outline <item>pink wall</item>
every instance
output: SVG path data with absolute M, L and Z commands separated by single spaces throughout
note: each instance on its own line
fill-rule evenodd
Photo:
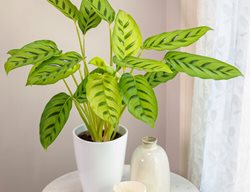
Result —
M 170 163 L 171 169 L 171 171 L 176 172 L 180 172 L 180 101 L 180 77 L 178 74 L 178 77 L 171 81 L 167 83 L 166 88 L 166 144 L 166 148 Z M 167 0 L 166 7 L 166 27 L 167 31 L 175 30 L 176 29 L 180 28 L 180 16 L 181 10 L 180 1 L 178 0 Z

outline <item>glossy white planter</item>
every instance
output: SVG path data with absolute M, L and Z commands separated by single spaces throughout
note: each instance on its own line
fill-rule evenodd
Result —
M 76 160 L 79 174 L 82 186 L 84 192 L 112 192 L 113 186 L 121 181 L 125 157 L 127 141 L 128 132 L 125 127 L 120 125 L 119 132 L 122 136 L 115 140 L 103 143 L 99 142 L 91 142 L 83 140 L 78 137 L 78 134 L 86 130 L 85 126 L 81 125 L 73 130 L 74 145 L 75 153 Z

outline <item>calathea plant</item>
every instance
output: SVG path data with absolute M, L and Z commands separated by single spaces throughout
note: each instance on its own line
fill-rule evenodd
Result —
M 32 65 L 27 81 L 27 85 L 47 85 L 59 82 L 64 83 L 68 93 L 60 93 L 52 97 L 45 107 L 41 117 L 40 126 L 40 140 L 43 147 L 46 148 L 54 141 L 63 128 L 69 116 L 73 103 L 89 132 L 93 141 L 100 142 L 112 140 L 115 136 L 118 129 L 119 121 L 126 107 L 133 116 L 153 127 L 157 117 L 157 102 L 153 88 L 174 78 L 178 73 L 182 72 L 194 77 L 199 77 L 205 79 L 223 80 L 233 78 L 241 75 L 241 72 L 236 68 L 224 62 L 211 58 L 173 50 L 187 46 L 195 42 L 211 29 L 205 26 L 189 29 L 166 32 L 150 37 L 143 41 L 140 30 L 134 19 L 127 13 L 121 10 L 116 14 L 110 3 L 106 0 L 83 0 L 79 9 L 68 0 L 47 0 L 66 16 L 73 21 L 79 41 L 80 49 L 80 54 L 74 51 L 63 53 L 52 40 L 39 40 L 28 44 L 18 49 L 14 49 L 9 51 L 10 56 L 5 64 L 5 69 L 7 73 L 14 69 L 28 65 Z M 98 26 L 102 20 L 107 21 L 110 37 L 110 60 L 105 62 L 102 58 L 96 57 L 89 60 L 85 52 L 84 40 L 89 30 Z M 140 57 L 144 50 L 166 51 L 166 55 L 161 61 Z M 76 88 L 69 87 L 66 78 L 73 78 Z M 135 75 L 134 70 L 144 71 L 145 75 Z M 96 69 L 90 72 L 88 64 L 94 65 Z

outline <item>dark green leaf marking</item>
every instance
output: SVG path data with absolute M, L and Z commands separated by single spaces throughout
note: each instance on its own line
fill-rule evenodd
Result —
M 72 106 L 72 98 L 65 93 L 60 93 L 51 98 L 53 99 L 51 99 L 46 105 L 41 117 L 40 124 L 40 141 L 45 150 L 46 149 L 53 143 L 53 142 L 57 137 L 63 128 L 68 119 Z
M 11 56 L 8 59 L 4 66 L 5 66 L 5 70 L 8 74 L 11 70 L 21 67 L 31 64 L 35 64 L 40 63 L 45 60 L 49 59 L 54 56 L 58 56 L 62 52 L 58 50 L 57 46 L 53 41 L 47 40 L 38 40 L 26 45 L 20 49 L 15 49 L 8 52 Z
M 81 57 L 78 53 L 74 52 L 69 52 L 59 56 L 51 58 L 52 59 L 47 60 L 40 64 L 33 66 L 30 73 L 27 81 L 27 85 L 44 85 L 51 84 L 55 83 L 60 80 L 66 78 L 74 73 L 78 70 L 80 66 L 79 62 L 80 62 L 82 58 Z
M 78 20 L 78 14 L 79 14 L 78 10 L 74 4 L 69 0 L 48 0 L 49 4 L 50 3 L 60 11 L 66 16 L 71 19 L 75 21 Z
M 175 69 L 176 71 L 183 72 L 191 76 L 195 77 L 199 77 L 205 79 L 225 80 L 228 79 L 236 77 L 242 75 L 240 71 L 235 67 L 219 60 L 203 56 L 197 55 L 181 52 L 173 51 L 169 51 L 165 56 L 165 61 Z
M 114 30 L 112 36 L 113 50 L 115 54 L 119 59 L 123 59 L 127 56 L 135 56 L 138 52 L 142 44 L 142 38 L 141 33 L 138 26 L 135 21 L 130 15 L 125 12 L 121 10 L 120 10 L 117 15 L 115 22 Z
M 162 72 L 163 71 L 159 72 L 148 72 L 144 75 L 148 82 L 153 88 L 159 85 L 160 84 L 165 83 L 170 80 L 171 80 L 176 77 L 176 76 L 178 72 L 174 71 L 173 73 Z
M 111 5 L 110 4 L 108 0 L 88 0 L 91 6 L 100 17 L 109 23 L 112 23 L 114 20 L 115 16 L 115 12 Z
M 85 33 L 92 28 L 93 28 L 97 27 L 100 23 L 101 22 L 101 18 L 95 11 L 91 6 L 88 0 L 83 0 L 81 4 L 80 10 L 79 13 L 79 18 L 78 23 L 81 30 L 83 34 L 87 34 Z
M 165 50 L 174 50 L 178 48 L 187 46 L 195 42 L 210 30 L 212 29 L 206 26 L 202 26 L 200 27 L 182 30 L 178 30 L 170 32 L 166 32 L 150 37 L 144 41 L 143 48 L 144 49 L 156 50 L 160 51 Z
M 143 70 L 149 72 L 166 71 L 164 72 L 172 73 L 171 68 L 170 70 L 169 66 L 164 63 L 163 62 L 154 60 L 141 58 L 129 56 L 122 60 L 119 60 L 115 55 L 114 59 L 114 63 L 117 65 L 122 67 L 126 67 L 139 70 Z
M 133 116 L 142 121 L 153 127 L 157 118 L 158 110 L 157 101 L 153 90 L 149 84 L 148 83 L 144 76 L 140 75 L 134 76 L 128 73 L 126 73 L 122 75 L 122 76 L 119 83 L 120 91 L 123 98 L 124 103 L 128 106 L 128 110 Z

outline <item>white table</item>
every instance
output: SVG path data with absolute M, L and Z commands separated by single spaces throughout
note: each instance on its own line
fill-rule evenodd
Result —
M 77 171 L 75 171 L 66 174 L 56 179 L 49 184 L 44 188 L 42 192 L 82 192 L 81 187 L 80 180 Z M 199 192 L 197 188 L 190 182 L 186 179 L 176 174 L 172 173 L 171 174 L 171 192 Z M 125 165 L 124 168 L 123 180 L 130 180 L 128 179 L 129 171 L 129 165 Z

